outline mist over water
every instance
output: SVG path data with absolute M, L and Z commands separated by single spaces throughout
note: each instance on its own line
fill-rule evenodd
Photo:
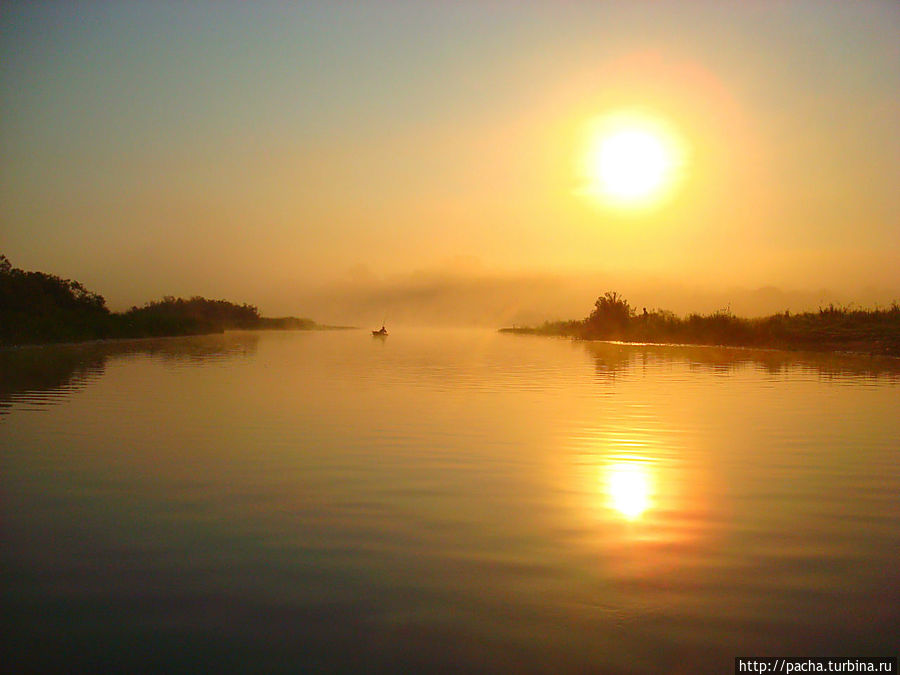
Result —
M 382 672 L 671 672 L 730 672 L 738 654 L 892 655 L 900 602 L 896 552 L 900 546 L 900 472 L 895 442 L 900 435 L 900 369 L 896 360 L 732 349 L 623 345 L 501 335 L 487 330 L 394 330 L 385 340 L 362 331 L 249 333 L 4 351 L 0 414 L 4 651 L 17 668 L 149 672 L 164 670 Z
M 900 298 L 900 289 L 889 285 L 801 290 L 790 287 L 697 283 L 631 274 L 614 273 L 598 274 L 538 273 L 504 274 L 481 268 L 476 262 L 444 268 L 432 268 L 401 275 L 378 275 L 366 266 L 356 268 L 342 281 L 270 295 L 272 305 L 315 318 L 321 322 L 354 325 L 364 322 L 380 325 L 381 320 L 421 326 L 468 326 L 499 327 L 517 325 L 537 325 L 546 321 L 581 319 L 589 314 L 597 297 L 610 290 L 620 292 L 637 308 L 666 309 L 680 315 L 695 313 L 705 314 L 727 309 L 739 316 L 754 317 L 784 312 L 815 311 L 830 304 L 863 307 L 887 307 Z

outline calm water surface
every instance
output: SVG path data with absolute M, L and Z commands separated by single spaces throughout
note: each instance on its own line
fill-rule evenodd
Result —
M 580 343 L 478 331 L 398 330 L 384 341 L 358 331 L 257 333 L 0 352 L 0 480 L 3 650 L 15 668 L 77 672 L 447 672 L 731 673 L 735 655 L 897 655 L 900 603 L 900 363 L 873 359 L 700 348 Z

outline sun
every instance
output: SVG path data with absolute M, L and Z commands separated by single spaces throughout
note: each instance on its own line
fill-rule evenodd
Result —
M 584 185 L 582 191 L 610 205 L 630 208 L 651 206 L 675 189 L 683 162 L 683 152 L 677 134 L 660 119 L 632 112 L 619 112 L 594 120 L 590 127 L 582 169 Z
M 625 129 L 600 139 L 595 151 L 594 162 L 594 177 L 602 191 L 623 199 L 637 199 L 645 197 L 660 187 L 667 173 L 670 162 L 663 145 L 654 135 L 639 129 Z

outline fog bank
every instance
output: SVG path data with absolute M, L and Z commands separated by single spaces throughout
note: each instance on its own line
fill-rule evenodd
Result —
M 359 278 L 312 289 L 298 289 L 290 300 L 298 307 L 297 312 L 321 322 L 366 326 L 386 322 L 396 324 L 505 326 L 538 324 L 547 320 L 584 318 L 590 312 L 597 297 L 611 289 L 623 294 L 636 309 L 667 309 L 681 315 L 693 312 L 706 313 L 722 310 L 749 317 L 766 315 L 787 310 L 794 312 L 810 311 L 828 305 L 885 306 L 900 298 L 898 289 L 868 287 L 843 291 L 824 288 L 813 290 L 766 287 L 702 287 L 659 279 L 629 279 L 620 275 L 495 275 L 485 274 L 465 275 L 434 272 L 417 272 L 391 278 Z

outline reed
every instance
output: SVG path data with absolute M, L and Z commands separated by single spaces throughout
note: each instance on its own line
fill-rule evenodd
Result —
M 502 329 L 506 332 L 565 336 L 591 340 L 614 340 L 632 342 L 720 345 L 819 351 L 841 351 L 900 356 L 900 306 L 896 301 L 888 307 L 863 308 L 829 305 L 814 312 L 792 313 L 788 310 L 765 317 L 747 318 L 735 316 L 728 307 L 706 315 L 694 313 L 682 317 L 663 309 L 637 311 L 621 296 L 614 292 L 607 292 L 596 301 L 593 311 L 583 320 L 548 322 L 536 327 Z

